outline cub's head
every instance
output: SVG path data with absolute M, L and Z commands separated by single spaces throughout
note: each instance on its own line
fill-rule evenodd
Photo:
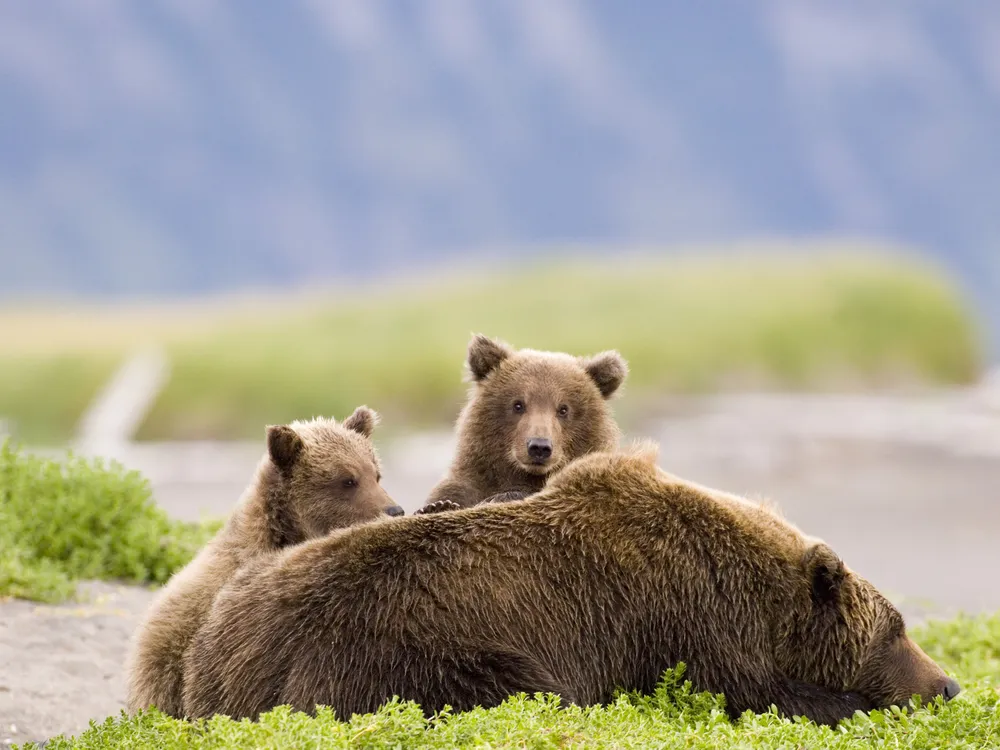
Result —
M 610 351 L 586 357 L 527 349 L 515 350 L 505 343 L 476 334 L 469 344 L 467 362 L 469 378 L 474 386 L 466 409 L 465 426 L 487 457 L 495 461 L 506 461 L 527 474 L 545 476 L 576 458 L 594 451 L 611 449 L 617 445 L 620 433 L 608 403 L 622 385 L 628 373 L 627 362 L 616 352 Z
M 268 499 L 268 513 L 274 545 L 280 547 L 325 535 L 333 529 L 342 528 L 388 516 L 400 516 L 404 513 L 380 485 L 382 468 L 370 435 L 379 420 L 377 412 L 361 405 L 342 424 L 326 417 L 267 427 L 268 456 L 276 471 L 276 478 Z

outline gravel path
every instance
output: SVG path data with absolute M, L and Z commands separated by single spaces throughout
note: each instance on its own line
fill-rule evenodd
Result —
M 959 395 L 912 402 L 883 399 L 833 399 L 774 397 L 715 399 L 686 404 L 642 430 L 661 441 L 660 464 L 672 472 L 710 486 L 774 498 L 790 520 L 830 542 L 852 566 L 897 600 L 911 622 L 930 616 L 1000 609 L 1000 433 L 1000 405 Z M 84 730 L 90 720 L 118 714 L 123 700 L 122 665 L 129 636 L 152 595 L 147 590 L 98 584 L 84 587 L 91 601 L 54 607 L 19 601 L 0 602 L 0 743 L 21 742 Z M 226 512 L 237 499 L 262 450 L 259 444 L 191 444 L 178 446 L 141 446 L 121 455 L 122 460 L 149 475 L 158 501 L 171 513 L 183 519 Z M 408 512 L 417 508 L 446 465 L 452 448 L 450 434 L 420 436 L 382 448 L 387 489 Z

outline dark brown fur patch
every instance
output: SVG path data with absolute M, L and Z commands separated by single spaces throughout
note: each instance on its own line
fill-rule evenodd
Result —
M 267 443 L 269 455 L 272 462 L 280 472 L 287 473 L 291 471 L 303 448 L 303 441 L 293 428 L 287 425 L 276 425 L 267 427 Z
M 501 341 L 495 340 L 479 334 L 475 334 L 469 344 L 467 355 L 467 366 L 471 380 L 478 382 L 483 380 L 501 364 L 506 359 L 514 353 L 510 346 Z
M 620 388 L 627 376 L 628 372 L 627 364 L 617 352 L 606 352 L 587 359 L 582 363 L 584 368 L 593 380 L 604 398 L 609 398 Z

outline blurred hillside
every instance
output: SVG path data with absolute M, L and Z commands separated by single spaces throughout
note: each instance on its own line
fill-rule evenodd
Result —
M 610 4 L 564 0 L 464 3 L 454 0 L 388 3 L 371 0 L 242 4 L 189 0 L 76 2 L 0 3 L 0 299 L 39 295 L 170 295 L 391 273 L 518 252 L 530 254 L 561 242 L 673 244 L 751 237 L 837 234 L 907 243 L 954 269 L 995 323 L 1000 319 L 1000 78 L 1000 5 L 919 2 L 870 4 L 855 0 Z
M 520 273 L 455 275 L 314 295 L 273 295 L 213 305 L 182 303 L 0 313 L 0 414 L 12 420 L 16 435 L 33 441 L 60 442 L 75 433 L 84 411 L 124 358 L 139 347 L 157 341 L 169 361 L 169 379 L 137 426 L 139 437 L 148 439 L 259 438 L 261 426 L 319 414 L 343 416 L 362 403 L 376 406 L 397 429 L 451 423 L 464 397 L 462 372 L 470 331 L 498 336 L 517 346 L 591 354 L 615 347 L 631 365 L 620 418 L 632 409 L 644 413 L 664 396 L 746 388 L 791 391 L 907 389 L 971 384 L 982 374 L 981 337 L 964 298 L 938 269 L 907 261 L 878 248 L 809 247 L 810 259 L 760 247 L 753 254 L 662 260 L 639 256 L 613 262 L 534 263 Z

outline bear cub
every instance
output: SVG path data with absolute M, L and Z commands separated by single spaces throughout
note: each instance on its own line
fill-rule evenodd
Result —
M 174 718 L 183 715 L 183 654 L 206 618 L 217 593 L 247 562 L 338 529 L 385 517 L 403 515 L 403 511 L 380 486 L 380 462 L 370 435 L 380 418 L 376 412 L 361 405 L 341 425 L 332 419 L 320 418 L 267 428 L 267 451 L 259 463 L 256 474 L 224 527 L 184 569 L 175 574 L 155 599 L 135 633 L 126 665 L 127 707 L 131 713 L 153 706 Z
M 421 515 L 480 504 L 521 499 L 542 489 L 548 476 L 577 457 L 617 447 L 621 434 L 608 402 L 619 391 L 628 373 L 627 363 L 616 350 L 585 357 L 527 349 L 515 350 L 504 342 L 476 334 L 468 345 L 467 374 L 472 383 L 469 397 L 457 421 L 457 451 L 447 475 L 434 487 L 425 506 L 416 512 Z

